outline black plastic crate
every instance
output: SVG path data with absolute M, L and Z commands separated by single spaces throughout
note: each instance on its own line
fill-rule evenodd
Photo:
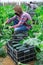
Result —
M 35 57 L 30 58 L 29 60 L 29 58 L 19 62 L 26 64 L 30 62 L 35 60 Z
M 36 55 L 35 55 L 34 46 L 30 46 L 30 45 L 27 47 L 25 45 L 22 46 L 22 45 L 19 44 L 17 43 L 17 44 L 16 43 L 14 45 L 12 44 L 12 47 L 11 44 L 8 43 L 7 48 L 9 48 L 7 49 L 9 55 L 13 57 L 13 59 L 15 59 L 15 61 L 18 61 L 18 62 L 23 62 L 23 63 L 28 61 L 28 62 L 31 61 L 33 59 L 34 61 Z M 16 48 L 18 48 L 17 50 Z M 10 49 L 8 50 L 8 49 Z M 31 59 L 31 58 L 33 58 Z
M 16 39 L 20 38 L 18 39 L 23 39 L 23 38 L 28 36 L 28 33 L 23 32 L 23 33 L 14 34 L 13 33 L 12 38 Z
M 12 38 L 9 42 L 8 40 L 7 47 L 7 52 L 10 56 L 16 63 L 16 65 L 19 61 L 20 62 L 24 63 L 29 62 L 35 59 L 36 53 L 35 55 L 34 46 L 33 45 L 29 45 L 25 43 L 26 44 L 22 45 L 18 42 L 23 39 L 23 38 L 28 36 L 28 34 L 23 32 L 24 33 L 14 34 L 13 33 Z

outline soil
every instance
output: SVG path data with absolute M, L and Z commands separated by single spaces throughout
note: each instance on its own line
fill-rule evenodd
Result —
M 0 65 L 16 65 L 14 61 L 8 56 L 5 58 L 0 58 Z M 28 64 L 29 65 L 34 65 L 34 61 L 33 61 Z

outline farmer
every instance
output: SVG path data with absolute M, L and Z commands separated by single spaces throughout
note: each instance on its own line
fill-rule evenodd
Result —
M 18 5 L 16 5 L 14 9 L 15 11 L 15 16 L 14 16 L 6 21 L 6 24 L 12 22 L 13 20 L 14 24 L 13 26 L 9 26 L 9 28 L 14 28 L 14 31 L 18 32 L 19 31 L 26 31 L 30 29 L 32 27 L 28 25 L 27 22 L 28 20 L 32 20 L 30 15 L 27 13 L 22 11 L 21 7 Z
M 28 9 L 28 6 L 31 10 L 35 10 L 38 6 L 38 5 L 31 1 L 30 3 L 26 3 L 27 7 Z
M 26 3 L 27 7 L 27 11 L 26 12 L 30 14 L 32 18 L 33 18 L 33 17 L 36 13 L 35 14 L 35 9 L 38 8 L 38 5 L 31 1 L 30 3 Z M 33 23 L 34 25 L 36 21 L 33 19 L 33 21 L 32 19 Z
M 33 2 L 30 2 L 30 8 L 33 10 L 37 8 L 39 6 Z

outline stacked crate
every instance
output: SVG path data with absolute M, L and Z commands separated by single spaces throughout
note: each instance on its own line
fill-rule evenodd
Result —
M 12 40 L 8 41 L 7 46 L 7 51 L 8 53 L 15 62 L 18 63 L 18 62 L 25 63 L 29 62 L 33 60 L 35 60 L 35 56 L 36 56 L 34 49 L 34 46 L 29 45 L 25 43 L 26 44 L 22 45 L 18 42 L 21 40 L 25 37 L 26 37 L 27 34 L 22 33 L 24 34 L 22 34 L 21 33 L 17 34 L 13 35 L 13 36 Z M 17 63 L 17 65 L 18 65 L 18 64 Z

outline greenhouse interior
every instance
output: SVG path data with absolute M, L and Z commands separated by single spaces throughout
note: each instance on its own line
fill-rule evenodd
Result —
M 7 0 L 9 1 L 5 0 L 7 1 L 3 0 L 0 0 L 0 65 L 43 65 L 43 1 L 41 0 L 37 1 L 39 0 L 34 1 L 36 0 L 14 0 L 16 1 L 12 0 Z

